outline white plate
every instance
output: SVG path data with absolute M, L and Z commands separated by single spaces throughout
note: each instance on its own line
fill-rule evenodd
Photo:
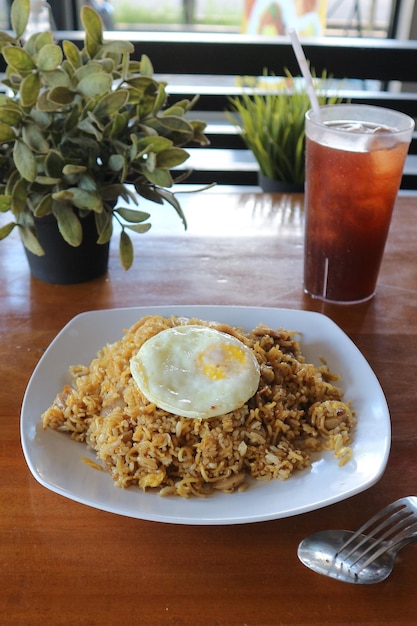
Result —
M 363 356 L 342 330 L 326 316 L 313 312 L 267 308 L 208 306 L 163 306 L 105 310 L 82 313 L 69 322 L 52 342 L 35 369 L 27 387 L 21 411 L 21 434 L 24 456 L 33 475 L 44 487 L 73 500 L 103 510 L 135 518 L 181 524 L 237 524 L 288 517 L 320 508 L 353 496 L 377 482 L 385 469 L 390 449 L 390 418 L 384 394 L 376 377 Z M 74 364 L 88 364 L 102 346 L 122 338 L 122 332 L 143 316 L 151 314 L 193 316 L 206 320 L 212 320 L 252 329 L 259 323 L 301 332 L 301 349 L 309 361 L 319 365 L 321 357 L 325 357 L 331 370 L 342 375 L 340 385 L 357 414 L 358 423 L 354 438 L 354 458 L 341 468 L 331 453 L 322 454 L 309 470 L 305 470 L 284 481 L 275 480 L 267 483 L 255 480 L 246 492 L 231 495 L 218 493 L 206 498 L 161 497 L 154 493 L 145 493 L 136 488 L 123 489 L 115 487 L 109 474 L 95 470 L 83 461 L 83 457 L 96 458 L 84 445 L 71 440 L 68 436 L 49 429 L 43 431 L 39 417 L 51 404 L 56 394 L 68 380 L 68 367 Z

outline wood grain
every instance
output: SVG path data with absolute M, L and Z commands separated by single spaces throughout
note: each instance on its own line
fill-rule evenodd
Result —
M 313 574 L 299 563 L 296 554 L 298 542 L 306 535 L 325 528 L 355 528 L 380 507 L 397 498 L 415 493 L 417 472 L 416 383 L 417 339 L 417 198 L 398 198 L 375 299 L 358 306 L 339 306 L 317 303 L 302 293 L 302 196 L 289 197 L 214 192 L 187 196 L 184 205 L 190 228 L 184 233 L 177 217 L 165 208 L 148 234 L 135 237 L 136 261 L 128 274 L 118 267 L 116 240 L 112 246 L 109 274 L 91 283 L 69 286 L 46 285 L 30 277 L 17 235 L 0 243 L 0 626 L 79 625 L 117 626 L 121 624 L 195 626 L 382 624 L 411 625 L 415 623 L 416 553 L 412 545 L 401 554 L 391 578 L 375 586 L 350 586 Z M 171 525 L 131 519 L 89 508 L 48 491 L 32 479 L 20 447 L 19 416 L 24 390 L 34 367 L 56 333 L 76 314 L 89 310 L 115 307 L 182 303 L 254 305 L 316 310 L 328 315 L 353 339 L 376 373 L 385 391 L 392 417 L 392 449 L 386 472 L 379 482 L 362 494 L 327 508 L 293 518 L 246 525 L 216 527 Z

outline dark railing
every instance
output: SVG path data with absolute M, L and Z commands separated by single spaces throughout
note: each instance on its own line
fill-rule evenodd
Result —
M 298 72 L 298 68 L 289 39 L 285 37 L 261 37 L 232 34 L 117 31 L 106 33 L 106 39 L 127 39 L 135 44 L 135 55 L 138 59 L 143 52 L 151 58 L 157 72 L 170 74 L 225 75 L 260 75 L 265 67 L 279 76 L 284 67 L 294 74 Z M 417 81 L 415 66 L 417 58 L 417 42 L 391 39 L 367 38 L 323 37 L 302 41 L 305 53 L 316 73 L 320 74 L 325 69 L 336 78 L 374 79 L 384 81 L 396 80 L 401 81 Z M 57 38 L 68 38 L 76 42 L 82 42 L 83 34 L 79 31 L 57 32 Z

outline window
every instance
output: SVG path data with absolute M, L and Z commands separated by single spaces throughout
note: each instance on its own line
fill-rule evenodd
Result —
M 57 28 L 61 30 L 79 29 L 79 11 L 82 4 L 89 4 L 98 10 L 107 29 L 134 30 L 160 30 L 222 32 L 241 32 L 245 14 L 255 2 L 266 6 L 299 4 L 301 0 L 49 0 Z M 393 16 L 401 12 L 402 6 L 407 4 L 405 0 L 315 0 L 321 2 L 325 9 L 325 27 L 324 34 L 335 35 L 371 36 L 382 37 L 391 36 Z M 0 0 L 0 28 L 9 28 L 9 7 L 12 0 Z

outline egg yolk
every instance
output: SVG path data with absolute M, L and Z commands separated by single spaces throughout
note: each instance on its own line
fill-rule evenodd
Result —
M 232 377 L 234 373 L 238 373 L 244 365 L 246 358 L 246 352 L 234 345 L 226 344 L 215 344 L 210 346 L 199 355 L 197 361 L 198 366 L 204 375 L 208 378 L 214 380 L 218 380 Z

